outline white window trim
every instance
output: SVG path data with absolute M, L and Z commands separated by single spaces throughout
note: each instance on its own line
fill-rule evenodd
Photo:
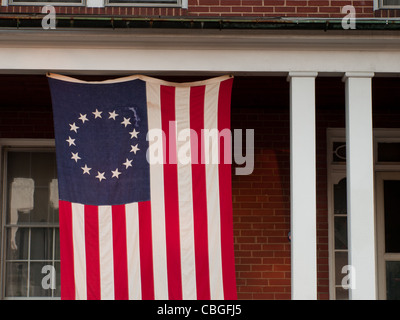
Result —
M 335 238 L 334 221 L 333 194 L 333 185 L 346 176 L 346 166 L 345 162 L 341 163 L 333 163 L 333 157 L 332 148 L 333 142 L 346 142 L 346 135 L 345 128 L 327 128 L 327 176 L 328 218 L 328 228 L 329 272 L 329 295 L 331 300 L 336 300 L 335 271 L 335 251 L 334 242 Z M 387 172 L 391 173 L 396 172 L 400 173 L 400 164 L 396 163 L 379 163 L 377 160 L 377 147 L 379 142 L 400 142 L 400 129 L 396 128 L 373 128 L 374 139 L 373 143 L 374 153 L 374 174 L 377 178 L 381 172 Z M 382 259 L 378 259 L 377 279 L 379 279 L 378 287 L 379 299 L 384 299 L 386 295 L 382 293 L 386 285 L 381 283 L 385 273 L 382 269 Z M 375 203 L 376 210 L 375 214 L 376 224 L 376 229 L 378 245 L 381 243 L 384 236 L 381 225 L 378 209 L 379 202 L 377 200 Z M 376 180 L 375 185 L 376 199 L 379 195 L 379 187 Z M 377 245 L 377 256 L 381 249 Z M 396 259 L 398 259 L 400 255 L 396 254 Z

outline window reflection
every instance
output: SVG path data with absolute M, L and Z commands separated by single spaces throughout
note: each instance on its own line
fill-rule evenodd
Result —
M 386 287 L 387 300 L 400 300 L 400 261 L 387 261 L 386 264 L 386 283 L 387 283 Z
M 7 202 L 7 213 L 4 227 L 6 239 L 5 244 L 5 259 L 3 266 L 5 270 L 5 297 L 60 297 L 59 272 L 59 261 L 58 196 L 58 185 L 55 155 L 54 151 L 33 152 L 10 150 L 6 152 L 6 165 L 7 181 L 5 190 Z M 52 266 L 56 273 L 56 287 L 51 289 L 42 287 L 42 280 L 45 275 L 41 270 L 46 266 Z

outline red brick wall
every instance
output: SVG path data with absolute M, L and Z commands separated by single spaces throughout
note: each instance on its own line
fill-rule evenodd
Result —
M 173 16 L 186 17 L 297 17 L 345 17 L 341 12 L 342 7 L 346 5 L 353 5 L 356 10 L 357 17 L 398 17 L 400 10 L 380 10 L 373 12 L 373 0 L 279 0 L 189 0 L 189 9 L 169 8 L 123 7 L 91 8 L 64 6 L 55 7 L 58 14 L 81 14 L 120 15 L 144 17 Z M 41 13 L 41 6 L 13 6 L 3 7 L 0 7 L 0 13 Z
M 290 207 L 289 136 L 289 117 L 287 108 L 283 109 L 243 108 L 233 110 L 232 128 L 250 128 L 255 130 L 255 165 L 253 173 L 248 176 L 233 176 L 233 184 L 232 188 L 233 196 L 235 244 L 236 267 L 239 299 L 290 299 L 290 243 L 287 236 L 290 229 Z

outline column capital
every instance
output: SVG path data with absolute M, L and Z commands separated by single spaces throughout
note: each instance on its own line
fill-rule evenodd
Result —
M 300 71 L 292 71 L 290 72 L 289 72 L 287 77 L 287 81 L 289 81 L 294 77 L 312 77 L 314 78 L 318 76 L 318 72 Z
M 345 73 L 342 78 L 343 83 L 344 82 L 349 78 L 370 78 L 374 77 L 375 73 L 373 72 L 345 72 Z

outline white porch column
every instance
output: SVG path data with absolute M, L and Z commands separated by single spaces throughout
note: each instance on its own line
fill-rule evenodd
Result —
M 376 299 L 376 276 L 375 243 L 374 202 L 374 184 L 373 151 L 372 103 L 372 81 L 373 73 L 352 73 L 345 73 L 344 79 L 346 86 L 346 145 L 347 158 L 346 162 L 347 168 L 348 246 L 349 251 L 350 279 L 350 299 L 357 300 L 371 300 Z
M 292 300 L 312 300 L 317 299 L 316 234 L 316 198 L 315 121 L 315 82 L 316 72 L 290 72 L 288 78 L 290 82 L 290 144 L 291 156 L 290 160 L 291 178 L 291 274 L 292 281 L 291 286 Z

